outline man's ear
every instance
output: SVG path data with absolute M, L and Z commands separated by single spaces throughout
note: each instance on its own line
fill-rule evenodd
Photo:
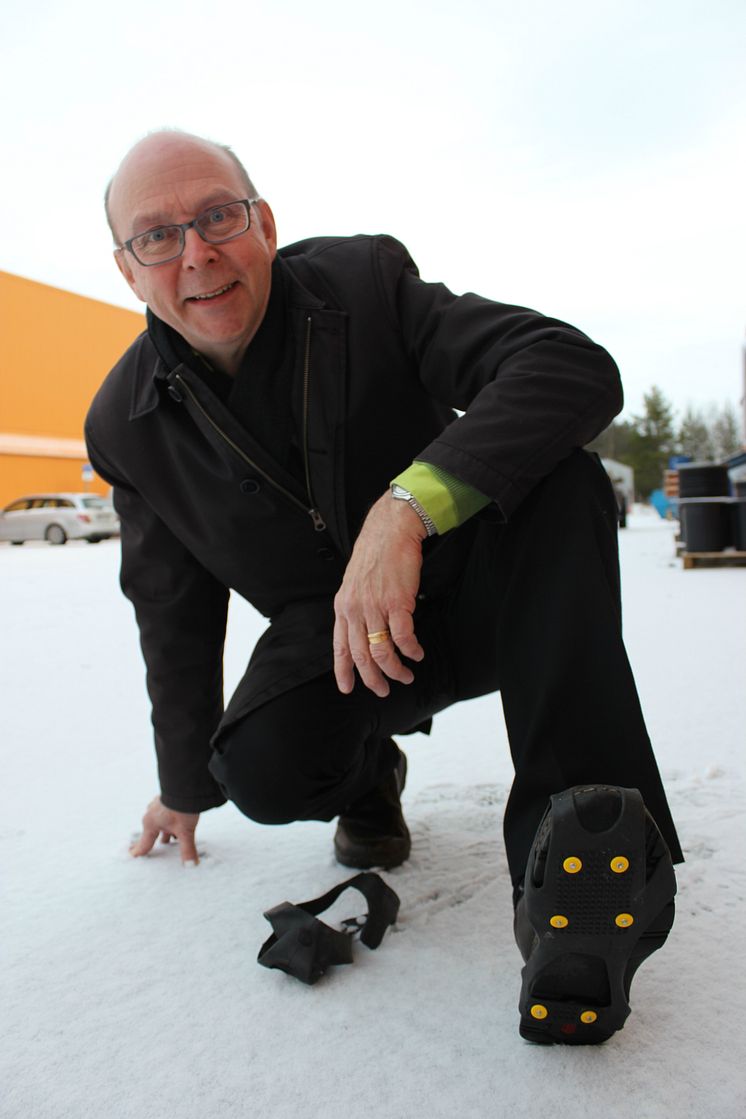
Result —
M 276 256 L 277 242 L 277 235 L 274 217 L 271 209 L 268 203 L 262 199 L 256 203 L 254 205 L 259 217 L 259 221 L 266 241 L 271 250 L 272 257 Z
M 121 249 L 115 249 L 114 256 L 117 266 L 135 295 L 143 302 L 147 302 L 145 298 L 138 289 L 137 281 L 134 273 L 127 258 L 125 250 Z

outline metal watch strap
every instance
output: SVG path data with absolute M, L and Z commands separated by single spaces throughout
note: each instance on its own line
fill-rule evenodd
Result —
M 394 499 L 406 501 L 410 505 L 420 518 L 426 528 L 428 537 L 432 536 L 437 534 L 437 528 L 433 520 L 412 494 L 402 486 L 397 483 L 391 483 L 391 494 Z

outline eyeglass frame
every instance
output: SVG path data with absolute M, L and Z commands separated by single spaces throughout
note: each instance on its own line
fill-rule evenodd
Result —
M 185 233 L 192 227 L 206 244 L 221 244 L 226 243 L 248 232 L 251 226 L 251 206 L 261 200 L 260 195 L 252 198 L 238 199 L 208 207 L 190 221 L 185 223 L 168 223 L 156 226 L 137 234 L 121 244 L 115 246 L 118 251 L 128 250 L 137 262 L 144 267 L 152 267 L 171 262 L 179 258 L 183 255 L 186 245 Z M 202 218 L 214 211 L 237 203 L 244 205 L 246 209 L 247 221 L 246 229 L 219 240 L 209 240 L 197 224 Z M 140 259 L 132 247 L 132 241 L 160 229 L 171 229 L 178 228 L 181 243 L 179 252 L 175 255 L 158 261 L 146 262 Z

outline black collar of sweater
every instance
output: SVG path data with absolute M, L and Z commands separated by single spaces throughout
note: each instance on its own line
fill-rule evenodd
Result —
M 146 318 L 148 334 L 166 369 L 170 372 L 180 365 L 186 366 L 210 386 L 222 400 L 227 401 L 238 383 L 250 369 L 277 368 L 282 365 L 287 343 L 286 318 L 286 283 L 280 260 L 273 261 L 270 296 L 265 314 L 255 335 L 244 354 L 238 374 L 235 378 L 212 366 L 209 361 L 192 348 L 183 336 L 155 315 L 149 306 L 146 310 Z

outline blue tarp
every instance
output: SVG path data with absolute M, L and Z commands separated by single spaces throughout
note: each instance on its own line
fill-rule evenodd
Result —
M 650 502 L 663 519 L 674 519 L 678 517 L 678 502 L 670 499 L 665 495 L 664 490 L 660 488 L 652 491 L 650 498 Z

